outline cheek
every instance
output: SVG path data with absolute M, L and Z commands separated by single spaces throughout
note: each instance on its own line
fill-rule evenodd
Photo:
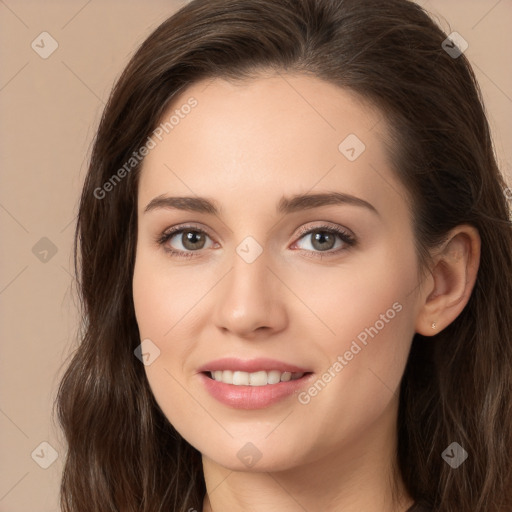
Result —
M 193 330 L 199 327 L 190 319 L 193 315 L 193 305 L 197 303 L 201 295 L 200 290 L 192 285 L 188 286 L 179 280 L 180 272 L 174 272 L 174 277 L 163 267 L 149 255 L 138 254 L 134 271 L 133 284 L 133 299 L 141 340 L 151 339 L 152 346 L 158 355 L 145 368 L 147 379 L 156 401 L 169 421 L 187 441 L 193 444 L 198 440 L 188 434 L 195 432 L 191 425 L 200 425 L 204 420 L 204 410 L 198 407 L 188 390 L 184 377 L 184 366 L 197 338 Z
M 198 341 L 208 316 L 203 314 L 207 296 L 217 278 L 206 267 L 201 270 L 195 269 L 191 266 L 183 267 L 171 263 L 163 256 L 142 248 L 137 254 L 132 285 L 135 313 L 141 340 L 149 339 L 156 347 L 158 355 L 151 364 L 145 366 L 147 378 L 157 401 L 163 408 L 164 402 L 182 411 L 190 405 L 185 388 L 188 384 L 183 381 L 193 375 L 195 369 L 190 361 L 190 354 L 198 349 Z M 167 407 L 172 415 L 167 418 L 174 420 L 171 409 Z
M 350 348 L 351 341 L 357 339 L 362 343 L 371 339 L 379 340 L 380 345 L 400 343 L 403 338 L 400 334 L 409 330 L 411 326 L 413 292 L 417 284 L 416 271 L 416 261 L 413 248 L 405 249 L 398 255 L 393 244 L 386 245 L 381 244 L 373 250 L 360 253 L 338 267 L 327 268 L 315 267 L 301 270 L 301 279 L 294 278 L 291 274 L 287 277 L 294 283 L 294 292 L 301 297 L 310 309 L 315 312 L 316 316 L 329 330 L 322 329 L 322 337 L 324 341 L 318 340 L 331 355 Z
M 322 329 L 322 336 L 317 338 L 317 346 L 321 349 L 324 362 L 325 379 L 317 387 L 320 391 L 313 389 L 304 397 L 304 401 L 322 401 L 328 409 L 339 407 L 339 400 L 342 396 L 348 409 L 355 414 L 365 415 L 382 409 L 388 403 L 399 384 L 405 367 L 414 330 L 414 290 L 416 286 L 416 262 L 412 248 L 398 256 L 390 245 L 360 257 L 357 264 L 350 268 L 331 269 L 328 280 L 324 275 L 322 292 L 306 294 L 311 283 L 318 282 L 321 276 L 312 274 L 297 292 L 308 297 L 308 303 L 330 330 Z M 317 399 L 316 394 L 324 398 Z
M 194 270 L 190 267 L 181 267 L 171 262 L 163 255 L 147 250 L 140 250 L 137 254 L 133 279 L 133 298 L 136 317 L 141 337 L 147 337 L 164 342 L 177 334 L 186 324 L 188 333 L 196 324 L 189 319 L 194 318 L 194 310 L 200 302 L 202 297 L 211 287 L 204 272 Z

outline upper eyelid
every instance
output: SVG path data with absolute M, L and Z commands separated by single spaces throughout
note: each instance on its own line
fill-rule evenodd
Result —
M 190 231 L 197 231 L 206 234 L 212 241 L 217 239 L 212 235 L 209 230 L 201 226 L 198 226 L 187 224 L 184 225 L 179 225 L 168 229 L 163 232 L 163 235 L 169 234 L 169 237 L 172 237 L 181 232 L 189 230 Z
M 340 231 L 345 232 L 349 235 L 355 238 L 355 235 L 352 230 L 344 226 L 327 221 L 316 221 L 322 223 L 321 225 L 313 226 L 306 224 L 305 226 L 301 226 L 298 230 L 298 234 L 302 236 L 302 235 L 306 234 L 311 231 L 324 229 L 327 230 L 331 229 L 335 231 Z

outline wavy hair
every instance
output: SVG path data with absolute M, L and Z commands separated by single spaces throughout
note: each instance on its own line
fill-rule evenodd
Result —
M 62 378 L 54 406 L 68 445 L 60 492 L 62 511 L 143 512 L 200 510 L 206 490 L 200 453 L 183 439 L 165 417 L 152 395 L 143 366 L 133 353 L 140 341 L 134 310 L 132 284 L 137 234 L 137 198 L 140 163 L 102 199 L 97 192 L 142 146 L 177 93 L 198 80 L 217 77 L 235 80 L 250 78 L 265 70 L 306 73 L 354 92 L 380 110 L 390 128 L 389 156 L 395 172 L 408 191 L 419 263 L 428 272 L 430 250 L 443 241 L 449 230 L 464 222 L 477 228 L 482 241 L 480 265 L 475 286 L 465 309 L 449 326 L 431 338 L 415 334 L 401 384 L 397 429 L 398 445 L 396 465 L 412 498 L 427 501 L 435 512 L 500 512 L 512 510 L 510 498 L 512 453 L 512 225 L 505 181 L 498 168 L 480 89 L 465 54 L 454 59 L 442 46 L 447 35 L 419 5 L 407 0 L 193 0 L 164 22 L 141 44 L 114 86 L 97 131 L 82 192 L 76 226 L 74 252 L 82 321 L 78 345 Z M 442 460 L 441 453 L 455 440 L 469 452 L 469 459 L 454 471 Z

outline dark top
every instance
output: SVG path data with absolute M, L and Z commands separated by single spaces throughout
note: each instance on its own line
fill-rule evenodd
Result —
M 413 506 L 409 508 L 406 512 L 432 512 L 432 509 L 426 504 L 422 502 L 416 502 Z

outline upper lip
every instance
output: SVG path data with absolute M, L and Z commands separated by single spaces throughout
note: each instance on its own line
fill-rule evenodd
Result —
M 244 360 L 232 357 L 228 357 L 224 358 L 218 359 L 209 362 L 199 368 L 198 371 L 201 372 L 223 370 L 242 371 L 250 373 L 263 370 L 268 371 L 277 370 L 283 372 L 295 372 L 308 373 L 310 370 L 305 369 L 295 365 L 272 359 L 266 358 L 259 358 L 248 360 Z

